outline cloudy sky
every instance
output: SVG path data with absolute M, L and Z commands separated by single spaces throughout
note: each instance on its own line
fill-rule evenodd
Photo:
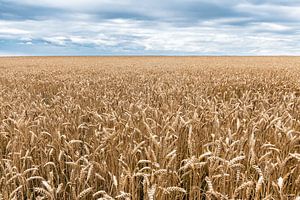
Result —
M 0 55 L 112 55 L 300 55 L 300 0 L 295 0 L 122 0 L 118 1 L 110 0 L 0 0 Z

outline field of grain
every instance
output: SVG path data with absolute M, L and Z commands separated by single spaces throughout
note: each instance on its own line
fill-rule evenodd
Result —
M 0 199 L 133 199 L 158 200 L 177 199 L 299 199 L 300 193 L 300 57 L 88 57 L 21 57 L 19 58 L 0 58 Z

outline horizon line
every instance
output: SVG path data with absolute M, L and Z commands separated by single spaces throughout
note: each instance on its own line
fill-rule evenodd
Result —
M 13 58 L 32 57 L 300 57 L 300 55 L 288 55 L 282 54 L 284 55 L 279 54 L 269 55 L 137 55 L 139 54 L 135 55 L 129 54 L 131 55 L 0 55 L 0 58 Z

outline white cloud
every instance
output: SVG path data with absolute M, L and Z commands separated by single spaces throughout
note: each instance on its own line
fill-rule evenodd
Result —
M 144 1 L 130 0 L 115 2 L 108 0 L 67 0 L 63 1 L 53 0 L 42 0 L 38 1 L 28 0 L 21 1 L 17 0 L 7 0 L 3 2 L 14 2 L 18 5 L 39 6 L 46 8 L 53 8 L 64 9 L 60 15 L 55 17 L 49 16 L 40 19 L 24 20 L 0 20 L 0 40 L 16 40 L 32 46 L 39 45 L 57 46 L 67 48 L 85 46 L 106 51 L 122 52 L 126 49 L 134 49 L 133 52 L 163 52 L 201 54 L 232 54 L 236 55 L 253 54 L 299 54 L 300 50 L 300 21 L 298 17 L 300 6 L 283 5 L 271 4 L 269 0 L 259 4 L 253 4 L 257 1 L 219 0 L 190 0 L 184 2 L 187 4 L 196 5 L 201 2 L 227 6 L 229 10 L 224 10 L 225 16 L 219 16 L 201 19 L 194 16 L 190 18 L 188 16 L 190 7 L 184 8 L 187 16 L 180 25 L 181 16 L 176 16 L 177 12 L 170 9 L 172 3 L 177 4 L 176 9 L 181 10 L 178 5 L 185 5 L 178 0 L 172 1 L 168 0 L 163 2 L 156 0 L 150 2 L 146 5 Z M 129 12 L 139 13 L 144 15 L 158 17 L 154 20 L 136 20 L 115 14 L 120 11 Z M 107 11 L 117 15 L 110 18 L 101 18 L 101 13 Z M 226 16 L 226 12 L 230 12 L 235 11 L 236 16 L 231 13 Z
M 252 24 L 258 27 L 256 28 L 262 30 L 278 31 L 289 31 L 293 29 L 291 27 L 276 23 L 272 23 L 262 22 L 263 23 L 258 23 Z
M 110 46 L 114 46 L 118 44 L 116 37 L 115 39 L 107 36 L 103 34 L 99 34 L 93 38 L 88 37 L 76 36 L 71 35 L 69 38 L 69 39 L 73 44 L 86 45 L 97 45 L 102 46 L 100 45 Z
M 145 22 L 130 20 L 108 20 L 100 22 L 68 21 L 60 22 L 48 20 L 49 21 L 25 21 L 21 22 L 17 21 L 13 21 L 4 23 L 0 21 L 0 24 L 5 25 L 1 30 L 20 30 L 17 35 L 11 35 L 11 31 L 6 31 L 9 36 L 34 44 L 34 40 L 41 40 L 49 43 L 52 45 L 67 46 L 71 44 L 76 45 L 90 45 L 102 47 L 114 47 L 118 50 L 133 46 L 137 46 L 142 50 L 149 51 L 153 51 L 210 54 L 249 54 L 271 53 L 280 54 L 297 53 L 296 50 L 300 52 L 300 48 L 295 41 L 300 41 L 300 36 L 282 35 L 277 35 L 271 32 L 264 32 L 257 35 L 257 29 L 262 30 L 264 28 L 278 31 L 289 30 L 287 26 L 271 23 L 258 23 L 250 25 L 246 30 L 245 27 L 231 27 L 220 25 L 216 23 L 199 24 L 199 26 L 187 27 L 177 27 L 167 23 L 156 23 L 154 27 Z M 2 31 L 2 34 L 6 32 Z
M 5 35 L 3 34 L 8 35 L 23 35 L 28 34 L 31 32 L 29 31 L 28 31 L 16 28 L 10 28 L 0 27 L 0 35 Z
M 67 38 L 63 36 L 54 36 L 52 37 L 42 37 L 43 40 L 52 44 L 64 46 L 62 45 L 66 45 L 66 42 Z

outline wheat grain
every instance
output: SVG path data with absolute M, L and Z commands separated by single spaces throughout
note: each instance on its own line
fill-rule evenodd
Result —
M 183 58 L 171 57 L 151 57 L 131 58 L 123 57 L 67 58 L 47 57 L 37 58 L 0 58 L 0 154 L 0 199 L 87 199 L 91 198 L 108 199 L 230 199 L 279 199 L 298 198 L 300 189 L 299 163 L 300 127 L 298 107 L 300 107 L 300 64 L 298 57 L 187 57 Z

